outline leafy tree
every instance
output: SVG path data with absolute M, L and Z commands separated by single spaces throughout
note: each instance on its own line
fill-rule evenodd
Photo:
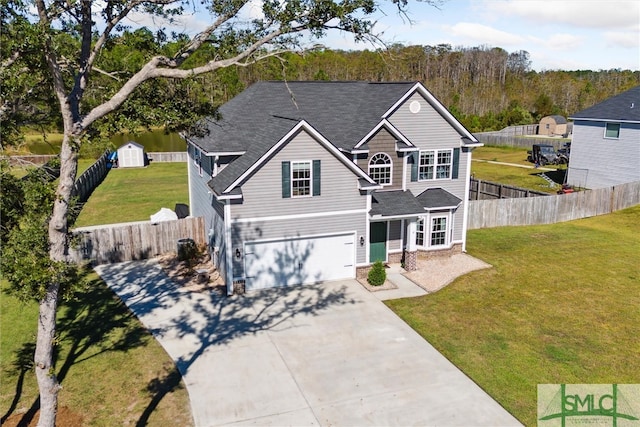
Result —
M 241 10 L 251 2 L 247 0 L 204 0 L 200 3 L 210 14 L 209 26 L 193 37 L 183 35 L 169 38 L 163 30 L 154 35 L 144 29 L 123 33 L 125 19 L 135 13 L 168 19 L 183 13 L 192 3 L 185 0 L 37 0 L 27 3 L 22 0 L 4 0 L 1 4 L 2 27 L 1 40 L 2 61 L 0 71 L 3 82 L 0 115 L 3 125 L 17 130 L 29 120 L 28 107 L 36 104 L 45 114 L 58 114 L 63 134 L 60 156 L 60 175 L 54 195 L 39 206 L 52 206 L 46 216 L 36 215 L 22 218 L 26 227 L 14 228 L 21 236 L 8 240 L 16 259 L 24 254 L 26 264 L 18 266 L 7 277 L 13 284 L 39 300 L 39 319 L 34 362 L 40 394 L 40 416 L 38 426 L 55 426 L 59 385 L 54 374 L 53 351 L 58 303 L 73 275 L 70 269 L 68 229 L 72 190 L 77 171 L 79 150 L 92 137 L 103 131 L 163 123 L 171 127 L 192 123 L 200 114 L 211 110 L 211 105 L 189 91 L 188 83 L 205 74 L 231 66 L 244 67 L 300 46 L 302 35 L 318 37 L 333 29 L 352 32 L 359 41 L 371 36 L 373 24 L 368 18 L 377 8 L 375 0 L 319 0 L 291 1 L 263 0 L 261 14 L 250 21 L 242 20 Z M 24 240 L 45 251 L 30 254 L 24 250 Z M 403 13 L 409 0 L 390 0 Z M 50 194 L 41 188 L 27 191 L 28 199 L 39 192 Z

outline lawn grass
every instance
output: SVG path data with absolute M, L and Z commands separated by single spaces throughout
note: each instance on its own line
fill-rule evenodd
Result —
M 566 165 L 549 165 L 545 167 L 557 170 L 549 171 L 483 162 L 492 161 L 516 164 L 526 166 L 533 166 L 533 164 L 527 161 L 527 148 L 486 146 L 474 149 L 472 156 L 473 160 L 471 170 L 472 178 L 509 185 L 532 190 L 549 193 L 556 193 L 563 181 L 566 170 Z M 538 175 L 543 172 L 559 185 L 550 187 L 548 182 Z
M 419 298 L 389 301 L 387 305 L 522 422 L 526 425 L 536 425 L 536 403 L 537 383 L 640 383 L 640 291 L 638 285 L 640 281 L 640 234 L 636 231 L 640 218 L 640 205 L 609 215 L 544 226 L 508 227 L 468 231 L 468 250 L 470 254 L 493 265 L 492 269 L 477 271 L 462 277 L 439 292 Z
M 517 164 L 530 166 L 533 164 L 527 161 L 527 148 L 504 146 L 482 146 L 484 147 L 475 148 L 472 153 L 472 158 L 475 160 L 482 160 L 493 161 Z
M 176 203 L 188 204 L 188 188 L 187 167 L 186 163 L 152 163 L 147 168 L 117 168 L 110 171 L 104 181 L 93 193 L 83 208 L 75 224 L 75 227 L 136 221 L 144 221 L 163 207 L 174 209 Z
M 121 302 L 96 275 L 92 274 L 89 288 L 72 301 L 63 303 L 58 313 L 58 337 L 56 374 L 63 387 L 59 395 L 59 406 L 66 409 L 65 416 L 70 412 L 82 418 L 82 425 L 116 426 L 129 425 L 192 425 L 188 395 L 171 359 L 150 334 Z M 34 405 L 38 392 L 32 365 L 38 310 L 36 302 L 23 303 L 3 292 L 0 297 L 0 377 L 0 411 L 3 418 L 11 416 L 11 422 L 26 421 L 34 416 Z M 3 283 L 3 291 L 7 285 Z

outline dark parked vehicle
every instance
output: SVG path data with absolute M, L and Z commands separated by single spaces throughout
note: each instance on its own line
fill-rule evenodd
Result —
M 568 142 L 563 145 L 563 148 L 559 149 L 557 153 L 559 158 L 559 164 L 567 164 L 569 163 L 570 153 L 571 142 Z
M 528 161 L 534 163 L 538 166 L 543 166 L 549 164 L 560 164 L 560 159 L 553 145 L 538 144 L 534 144 L 531 151 L 528 151 Z

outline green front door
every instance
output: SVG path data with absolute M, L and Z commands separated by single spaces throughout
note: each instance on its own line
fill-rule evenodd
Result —
M 387 222 L 374 222 L 370 224 L 370 262 L 374 262 L 379 260 L 385 262 L 386 260 L 386 248 L 387 226 Z

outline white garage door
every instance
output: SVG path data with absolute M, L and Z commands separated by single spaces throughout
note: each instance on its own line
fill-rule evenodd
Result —
M 245 243 L 244 249 L 245 257 L 245 282 L 246 290 L 251 290 L 275 287 L 315 283 L 321 281 L 342 279 L 355 277 L 355 258 L 354 233 L 341 235 L 319 236 L 274 241 Z

